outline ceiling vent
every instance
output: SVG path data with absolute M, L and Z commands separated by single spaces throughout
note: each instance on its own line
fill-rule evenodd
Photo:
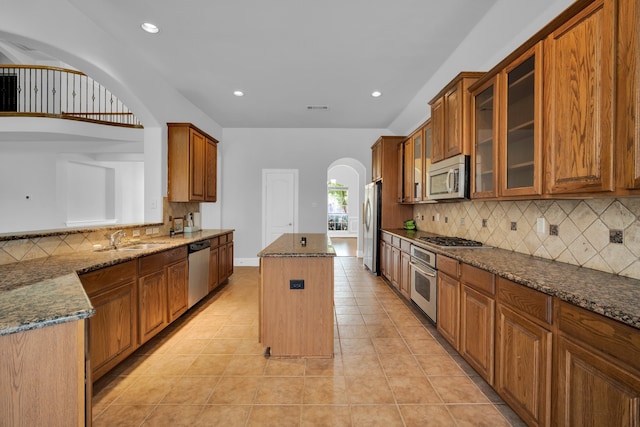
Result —
M 307 105 L 307 110 L 327 110 L 330 108 L 326 105 Z

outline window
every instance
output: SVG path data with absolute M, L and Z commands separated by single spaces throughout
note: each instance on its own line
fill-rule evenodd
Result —
M 344 231 L 348 231 L 348 188 L 331 180 L 328 184 L 328 230 L 333 231 L 341 230 Z

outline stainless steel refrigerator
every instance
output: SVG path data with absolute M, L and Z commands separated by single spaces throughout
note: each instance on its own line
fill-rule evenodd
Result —
M 363 212 L 364 234 L 363 256 L 364 264 L 372 273 L 379 275 L 380 271 L 379 266 L 379 232 L 381 212 L 381 182 L 373 182 L 365 186 L 365 192 Z

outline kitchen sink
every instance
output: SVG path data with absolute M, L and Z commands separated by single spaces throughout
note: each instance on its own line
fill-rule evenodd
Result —
M 118 251 L 140 251 L 144 250 L 157 248 L 162 247 L 166 245 L 166 243 L 140 243 L 142 244 L 137 244 L 130 246 L 128 246 L 117 248 Z

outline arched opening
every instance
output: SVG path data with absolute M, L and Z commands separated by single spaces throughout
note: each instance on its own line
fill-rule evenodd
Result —
M 365 183 L 366 169 L 360 161 L 352 158 L 343 158 L 335 161 L 327 168 L 327 233 L 331 238 L 338 256 L 362 256 L 362 230 L 361 223 L 363 196 L 363 188 Z

